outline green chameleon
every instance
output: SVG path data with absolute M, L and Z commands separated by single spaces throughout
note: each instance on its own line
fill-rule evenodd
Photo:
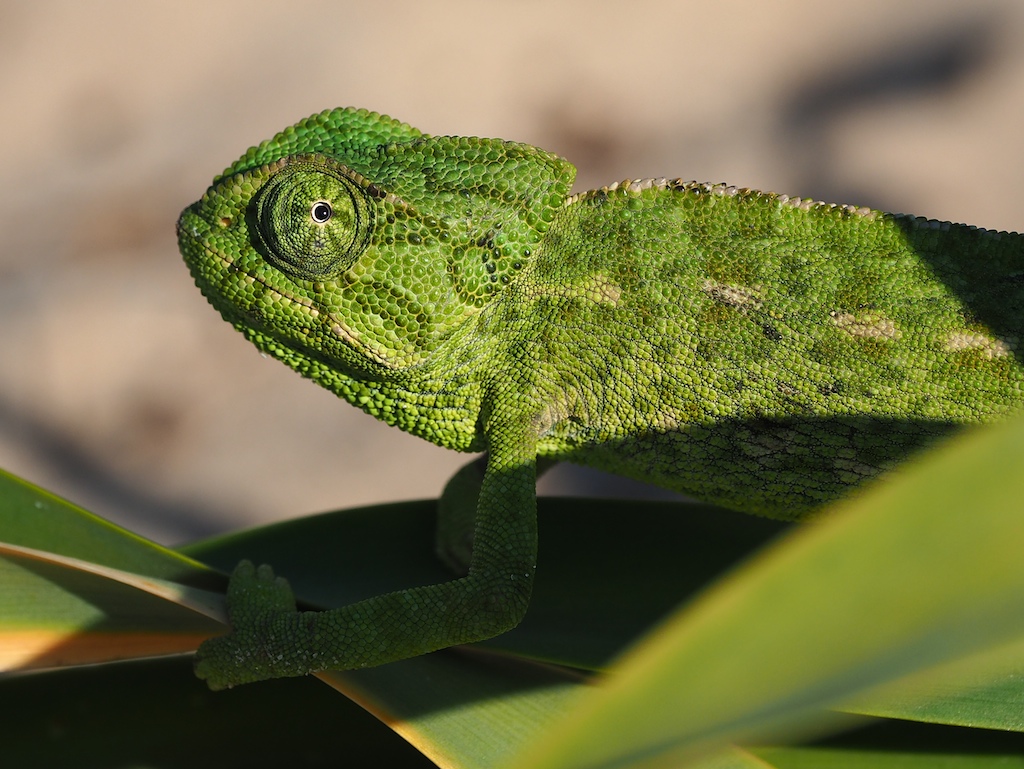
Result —
M 429 136 L 401 122 L 365 110 L 341 109 L 314 115 L 249 151 L 225 171 L 177 223 L 180 248 L 199 288 L 222 315 L 261 350 L 385 422 L 458 452 L 487 452 L 449 481 L 439 505 L 438 552 L 464 576 L 445 583 L 403 590 L 323 612 L 299 612 L 286 581 L 243 561 L 232 576 L 228 597 L 232 632 L 201 645 L 196 672 L 214 688 L 328 669 L 359 669 L 493 636 L 518 625 L 529 604 L 537 551 L 535 484 L 538 471 L 564 459 L 657 484 L 725 507 L 782 519 L 801 519 L 960 426 L 997 420 L 1024 404 L 1024 370 L 1017 345 L 1024 329 L 1024 236 L 711 184 L 665 180 L 628 181 L 570 196 L 575 170 L 566 160 L 532 146 L 492 139 Z

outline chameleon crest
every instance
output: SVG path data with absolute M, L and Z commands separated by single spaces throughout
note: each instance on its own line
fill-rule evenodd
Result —
M 724 506 L 779 518 L 803 519 L 952 430 L 1002 418 L 1024 405 L 1024 379 L 1019 346 L 1024 330 L 1024 236 L 724 186 L 667 179 L 628 181 L 570 197 L 575 170 L 567 161 L 534 147 L 491 139 L 431 136 L 378 114 L 345 108 L 314 115 L 245 153 L 179 218 L 180 248 L 199 287 L 221 314 L 262 350 L 390 424 L 456 450 L 488 452 L 485 471 L 469 465 L 448 486 L 439 505 L 438 551 L 463 576 L 450 582 L 406 590 L 320 613 L 296 613 L 289 591 L 266 569 L 242 565 L 231 582 L 232 634 L 203 644 L 197 669 L 214 687 L 315 670 L 368 666 L 490 636 L 516 625 L 528 606 L 536 553 L 534 486 L 538 459 L 583 463 L 658 484 Z M 261 603 L 267 583 L 276 585 L 275 609 Z

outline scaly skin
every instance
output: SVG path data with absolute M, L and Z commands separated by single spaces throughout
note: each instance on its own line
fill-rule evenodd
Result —
M 528 605 L 536 551 L 534 487 L 537 461 L 569 460 L 659 484 L 723 506 L 778 518 L 801 519 L 957 427 L 1000 419 L 1024 403 L 1024 375 L 1016 346 L 1024 323 L 1024 237 L 714 185 L 662 180 L 624 183 L 569 197 L 575 170 L 567 161 L 533 147 L 496 140 L 426 136 L 406 125 L 367 111 L 333 110 L 311 117 L 246 153 L 178 221 L 179 246 L 200 289 L 223 316 L 262 350 L 389 424 L 456 451 L 488 451 L 485 471 L 469 466 L 453 480 L 442 499 L 438 549 L 451 564 L 469 564 L 467 575 L 451 582 L 389 594 L 330 611 L 297 613 L 289 590 L 268 568 L 241 564 L 228 590 L 233 632 L 201 646 L 197 671 L 215 688 L 267 678 L 374 665 L 492 636 L 518 624 Z

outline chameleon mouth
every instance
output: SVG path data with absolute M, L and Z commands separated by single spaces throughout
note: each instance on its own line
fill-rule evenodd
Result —
M 183 210 L 177 221 L 176 228 L 179 249 L 196 285 L 204 296 L 230 323 L 241 318 L 240 313 L 232 312 L 234 308 L 232 304 L 217 287 L 218 283 L 213 273 L 227 273 L 235 268 L 235 262 L 221 251 L 209 245 L 209 235 L 212 229 L 210 223 L 200 212 L 200 201 Z
M 197 217 L 194 211 L 197 204 L 192 204 L 183 210 L 176 223 L 176 230 L 179 246 L 184 246 L 188 237 L 191 241 L 199 236 L 193 225 L 191 228 L 192 232 L 188 233 L 190 228 L 189 223 L 192 219 Z M 186 260 L 188 257 L 187 251 L 183 250 Z
M 179 250 L 194 277 L 201 262 L 199 255 L 201 251 L 216 257 L 222 261 L 231 264 L 222 255 L 211 250 L 206 242 L 206 236 L 209 230 L 209 225 L 198 211 L 199 203 L 197 202 L 184 209 L 177 220 L 176 229 Z

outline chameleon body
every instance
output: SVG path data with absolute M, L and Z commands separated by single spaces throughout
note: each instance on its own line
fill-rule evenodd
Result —
M 486 469 L 468 465 L 448 486 L 440 504 L 439 552 L 465 575 L 450 582 L 400 591 L 329 611 L 297 613 L 288 586 L 266 567 L 239 566 L 228 593 L 233 632 L 201 646 L 197 671 L 215 687 L 318 670 L 369 666 L 495 635 L 517 624 L 528 606 L 536 554 L 535 491 L 536 467 L 565 459 L 648 481 L 727 507 L 785 519 L 801 519 L 960 426 L 1000 419 L 1024 403 L 1024 375 L 1017 346 L 1024 324 L 1024 236 L 709 184 L 647 179 L 570 196 L 575 169 L 564 159 L 531 146 L 491 139 L 431 136 L 377 113 L 342 108 L 310 117 L 246 153 L 179 217 L 180 249 L 199 287 L 220 313 L 263 351 L 383 421 L 453 450 L 487 453 Z

